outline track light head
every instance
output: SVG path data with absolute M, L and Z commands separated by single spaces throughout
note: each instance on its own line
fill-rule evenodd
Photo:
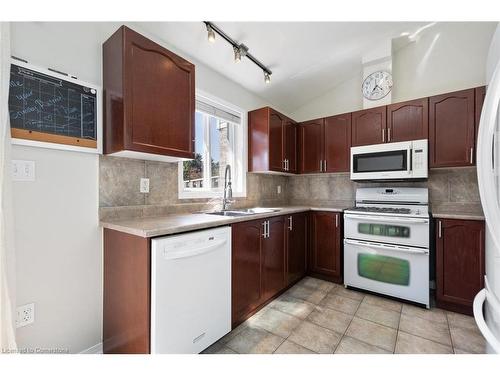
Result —
M 237 63 L 241 61 L 241 53 L 238 47 L 234 46 L 233 48 L 234 52 L 234 61 Z
M 206 24 L 207 32 L 208 41 L 212 43 L 215 42 L 215 33 L 213 29 L 210 24 Z
M 236 62 L 240 62 L 242 58 L 246 56 L 248 51 L 248 47 L 243 44 L 241 44 L 237 46 L 233 46 L 235 63 Z
M 270 75 L 269 73 L 265 72 L 264 71 L 264 75 L 265 83 L 268 84 L 271 82 Z

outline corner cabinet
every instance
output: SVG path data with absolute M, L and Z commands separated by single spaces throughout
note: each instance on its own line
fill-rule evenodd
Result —
M 195 66 L 172 52 L 125 26 L 121 26 L 103 45 L 104 126 L 104 153 L 145 159 L 174 160 L 169 158 L 194 158 L 195 84 Z
M 484 221 L 445 219 L 437 219 L 436 244 L 436 273 L 437 289 L 436 294 L 437 306 L 449 310 L 472 315 L 472 307 L 474 296 L 484 287 L 485 261 L 485 226 Z
M 311 275 L 339 283 L 343 282 L 342 261 L 342 235 L 341 226 L 342 212 L 314 211 L 310 215 L 310 254 L 309 271 Z
M 249 172 L 277 172 L 296 173 L 296 140 L 297 136 L 296 124 L 294 121 L 275 110 L 269 107 L 265 107 L 248 112 L 248 137 L 249 141 L 248 156 Z

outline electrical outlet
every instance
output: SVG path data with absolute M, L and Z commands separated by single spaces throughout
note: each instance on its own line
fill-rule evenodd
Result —
M 140 181 L 140 192 L 143 193 L 149 193 L 149 178 L 141 178 Z
M 29 325 L 35 322 L 35 307 L 34 303 L 24 305 L 20 306 L 17 308 L 17 312 L 16 327 L 21 327 Z
M 281 185 L 278 185 L 277 188 L 277 194 L 281 194 Z
M 12 176 L 13 181 L 35 181 L 35 161 L 19 160 L 12 160 L 13 175 Z

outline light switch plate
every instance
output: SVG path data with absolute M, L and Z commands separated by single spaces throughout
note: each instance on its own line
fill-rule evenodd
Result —
M 26 160 L 12 160 L 13 176 L 12 174 L 13 181 L 35 181 L 35 162 Z
M 149 193 L 149 178 L 141 178 L 140 181 L 140 192 L 143 193 Z

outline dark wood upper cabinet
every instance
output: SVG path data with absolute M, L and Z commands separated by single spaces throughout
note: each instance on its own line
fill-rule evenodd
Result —
M 299 213 L 286 216 L 285 228 L 286 234 L 286 264 L 287 286 L 301 279 L 306 274 L 307 268 L 307 220 L 308 216 L 307 213 Z
M 254 172 L 265 172 L 269 171 L 294 173 L 296 169 L 296 137 L 295 122 L 280 113 L 269 107 L 265 107 L 252 111 L 248 113 L 249 165 L 249 171 Z
M 293 120 L 287 119 L 285 123 L 285 131 L 284 129 L 285 137 L 285 151 L 284 155 L 287 162 L 287 172 L 293 173 L 297 173 L 297 124 Z
M 350 170 L 350 158 L 351 136 L 351 113 L 347 113 L 326 118 L 324 121 L 324 156 L 325 164 L 323 168 L 325 172 L 346 172 Z
M 312 275 L 322 277 L 335 282 L 342 282 L 341 246 L 341 213 L 335 212 L 318 211 L 310 213 L 310 258 L 309 269 Z
M 268 225 L 268 237 L 262 239 L 262 298 L 266 301 L 273 297 L 284 288 L 285 284 L 285 216 L 279 216 L 267 219 Z
M 282 171 L 284 168 L 284 144 L 283 140 L 284 134 L 284 126 L 285 120 L 284 116 L 273 110 L 269 110 L 269 169 L 273 171 Z
M 436 268 L 437 290 L 436 297 L 438 306 L 447 309 L 472 315 L 472 305 L 474 297 L 484 287 L 485 261 L 484 245 L 485 237 L 485 226 L 483 221 L 439 219 L 437 223 L 436 244 Z
M 372 108 L 359 111 L 352 113 L 352 146 L 358 146 L 383 143 L 386 142 L 386 106 L 382 106 L 380 107 Z
M 475 96 L 474 89 L 464 90 L 430 97 L 429 102 L 429 146 L 430 150 L 429 167 L 448 167 L 474 165 L 474 153 L 475 125 Z
M 263 232 L 263 220 L 255 220 L 238 223 L 232 225 L 232 317 L 233 327 L 245 319 L 244 318 L 261 304 L 262 300 L 261 287 L 261 266 L 262 260 L 261 243 L 261 239 Z
M 483 86 L 475 88 L 475 129 L 476 143 L 477 141 L 477 136 L 479 128 L 480 121 L 482 108 L 483 106 L 486 93 L 486 86 Z
M 194 158 L 195 86 L 195 66 L 189 62 L 127 27 L 122 25 L 103 45 L 104 127 L 104 153 L 108 154 L 123 151 L 160 155 L 172 157 Z
M 387 106 L 387 133 L 386 142 L 397 142 L 428 138 L 428 98 L 420 99 L 394 104 Z
M 319 119 L 315 120 L 299 123 L 299 164 L 298 168 L 300 173 L 315 173 L 322 172 L 323 154 L 323 148 L 324 144 L 323 139 L 323 129 L 324 119 Z

